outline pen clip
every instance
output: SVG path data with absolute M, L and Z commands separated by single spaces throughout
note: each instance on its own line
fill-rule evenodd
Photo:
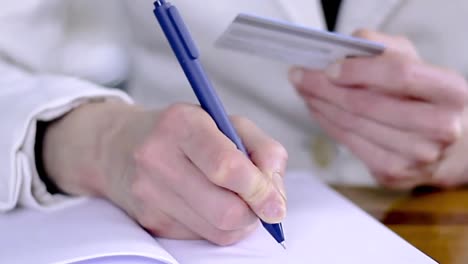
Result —
M 167 10 L 167 12 L 172 23 L 183 43 L 185 49 L 186 49 L 187 53 L 191 59 L 197 59 L 199 56 L 199 52 L 188 30 L 181 17 L 181 16 L 176 7 L 172 6 L 170 6 Z
M 156 0 L 154 3 L 155 7 L 157 7 L 162 6 L 166 4 L 166 1 L 164 0 Z

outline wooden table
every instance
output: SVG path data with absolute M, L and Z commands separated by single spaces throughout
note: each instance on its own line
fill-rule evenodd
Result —
M 468 264 L 468 189 L 464 189 L 448 191 L 442 191 L 430 188 L 421 188 L 411 192 L 392 191 L 369 188 L 345 187 L 334 186 L 336 190 L 347 197 L 416 247 L 440 263 L 447 264 Z

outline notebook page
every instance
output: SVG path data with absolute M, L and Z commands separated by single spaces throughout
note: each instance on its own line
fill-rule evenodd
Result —
M 119 256 L 129 256 L 136 260 L 141 259 L 130 263 L 152 263 L 168 263 L 177 263 L 152 237 L 145 232 L 124 213 L 110 204 L 102 200 L 88 199 L 79 204 L 55 211 L 49 212 L 39 212 L 35 210 L 21 209 L 9 214 L 0 215 L 0 263 L 30 264 L 53 263 L 70 263 L 93 259 L 97 260 L 82 263 L 120 263 L 117 258 L 109 258 Z
M 159 240 L 163 247 L 182 264 L 193 264 L 197 263 L 210 264 L 214 263 L 235 264 L 263 263 L 268 264 L 283 263 L 356 263 L 360 264 L 373 263 L 385 264 L 406 263 L 418 264 L 425 263 L 436 263 L 392 232 L 325 185 L 314 179 L 312 175 L 301 173 L 291 173 L 286 178 L 286 186 L 288 193 L 288 216 L 283 225 L 288 249 L 284 250 L 278 245 L 263 228 L 259 227 L 255 233 L 245 240 L 231 247 L 221 248 L 202 241 L 185 241 Z

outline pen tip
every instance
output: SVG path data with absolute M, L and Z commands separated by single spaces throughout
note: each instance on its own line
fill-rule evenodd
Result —
M 283 248 L 284 249 L 286 250 L 287 248 L 285 242 L 281 242 L 280 244 Z

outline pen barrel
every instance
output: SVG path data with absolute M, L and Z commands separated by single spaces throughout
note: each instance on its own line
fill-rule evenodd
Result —
M 202 108 L 210 115 L 217 125 L 220 131 L 230 139 L 237 147 L 241 151 L 248 156 L 248 153 L 230 120 L 212 84 L 206 75 L 199 73 L 204 72 L 201 63 L 197 60 L 195 61 L 189 61 L 186 63 L 182 63 L 182 67 L 187 77 L 193 88 L 195 94 Z
M 198 52 L 187 30 L 183 24 L 176 8 L 168 3 L 164 4 L 166 5 L 155 8 L 154 12 L 165 35 L 186 76 L 202 108 L 208 113 L 218 126 L 219 130 L 233 142 L 241 152 L 248 156 L 248 153 L 236 131 L 232 125 L 226 112 L 211 82 L 207 76 L 198 58 Z

